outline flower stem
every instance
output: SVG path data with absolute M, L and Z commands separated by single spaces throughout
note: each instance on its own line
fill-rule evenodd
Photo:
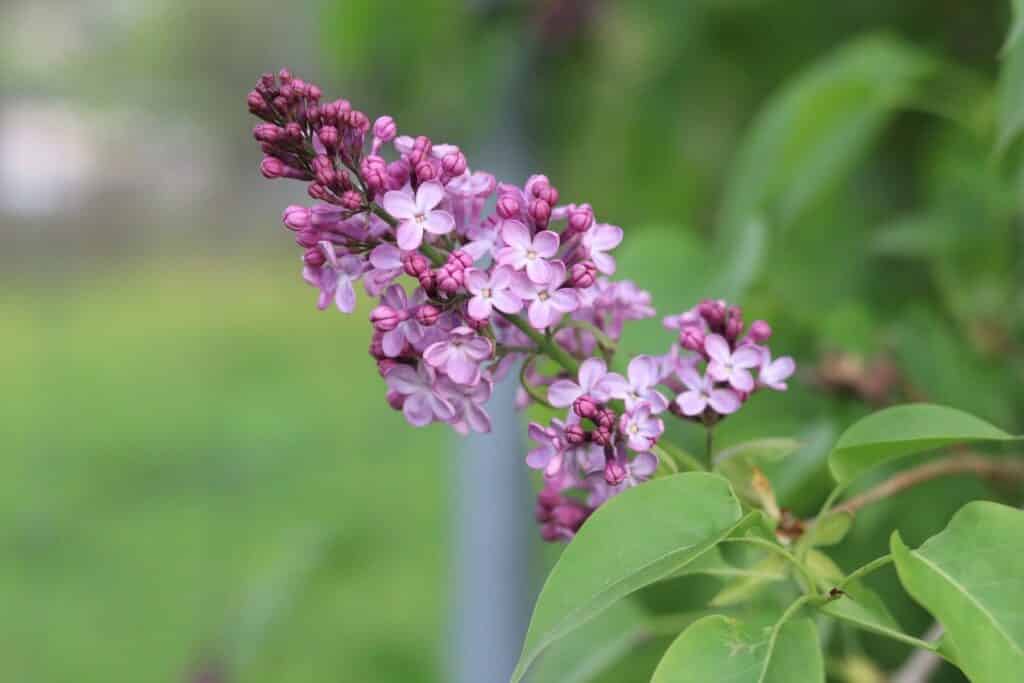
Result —
M 891 554 L 886 554 L 870 562 L 855 570 L 843 579 L 836 587 L 841 590 L 851 583 L 893 562 L 893 558 Z
M 573 375 L 577 374 L 579 367 L 579 362 L 563 348 L 552 340 L 550 340 L 530 325 L 528 321 L 517 315 L 501 313 L 503 317 L 520 330 L 537 345 L 538 349 Z
M 541 393 L 537 388 L 529 383 L 527 376 L 530 367 L 536 358 L 536 354 L 532 354 L 524 361 L 520 369 L 520 382 L 523 388 L 532 399 L 539 404 L 549 408 L 553 408 L 549 401 Z

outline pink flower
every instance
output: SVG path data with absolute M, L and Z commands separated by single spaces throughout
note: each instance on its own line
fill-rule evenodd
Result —
M 443 370 L 455 383 L 474 385 L 480 380 L 480 363 L 491 356 L 493 352 L 492 342 L 485 337 L 478 335 L 469 327 L 459 327 L 451 331 L 447 340 L 435 342 L 426 348 L 423 353 L 424 360 L 432 367 Z
M 566 278 L 566 269 L 562 262 L 556 261 L 549 264 L 550 280 L 547 284 L 538 284 L 525 277 L 520 277 L 513 281 L 513 290 L 521 299 L 531 302 L 528 311 L 528 319 L 534 328 L 543 329 L 556 325 L 565 314 L 576 310 L 579 306 L 579 299 L 575 289 L 562 288 Z
M 467 309 L 470 316 L 477 320 L 487 320 L 494 307 L 504 313 L 514 314 L 520 311 L 523 305 L 522 300 L 510 291 L 514 277 L 513 271 L 506 266 L 497 266 L 489 274 L 485 271 L 477 269 L 468 269 L 465 274 L 465 287 L 473 295 L 468 304 Z
M 653 453 L 641 453 L 628 461 L 623 451 L 619 449 L 614 459 L 610 464 L 611 468 L 622 478 L 618 484 L 608 484 L 606 473 L 598 472 L 589 476 L 587 480 L 591 492 L 587 499 L 587 504 L 592 507 L 598 507 L 612 497 L 630 488 L 641 484 L 649 479 L 657 471 L 658 459 Z
M 487 255 L 493 255 L 496 247 L 500 240 L 499 231 L 499 225 L 488 220 L 480 224 L 472 226 L 467 230 L 467 236 L 470 240 L 461 248 L 471 255 L 475 261 L 480 259 Z
M 425 363 L 419 363 L 417 370 L 406 364 L 397 365 L 388 371 L 384 378 L 388 388 L 404 396 L 402 410 L 408 422 L 415 426 L 424 426 L 435 420 L 448 421 L 455 418 L 456 412 L 451 403 L 438 395 L 435 389 L 436 377 L 435 371 Z
M 570 380 L 563 379 L 555 381 L 548 389 L 548 399 L 553 406 L 563 408 L 571 406 L 580 396 L 587 395 L 600 402 L 605 402 L 612 398 L 624 398 L 629 390 L 629 386 L 625 379 L 620 375 L 608 372 L 607 365 L 603 360 L 596 358 L 590 358 L 581 364 L 578 375 L 578 383 Z
M 740 398 L 733 390 L 721 388 L 717 389 L 713 387 L 713 382 L 709 374 L 702 376 L 693 367 L 684 367 L 678 374 L 688 391 L 681 393 L 675 401 L 685 416 L 696 416 L 702 414 L 709 405 L 716 412 L 722 415 L 727 415 L 736 411 L 740 406 Z
M 620 420 L 620 430 L 627 440 L 628 447 L 637 452 L 646 452 L 650 450 L 664 431 L 664 424 L 662 420 L 652 415 L 651 405 L 642 402 L 634 411 L 623 414 Z
M 491 380 L 483 379 L 475 385 L 457 384 L 447 377 L 441 377 L 436 384 L 439 395 L 451 403 L 455 410 L 455 418 L 451 422 L 452 426 L 458 433 L 465 435 L 472 431 L 482 433 L 487 433 L 491 431 L 491 419 L 482 406 L 490 399 L 493 386 Z
M 425 293 L 419 288 L 414 292 L 412 300 L 408 300 L 405 291 L 401 286 L 396 284 L 388 287 L 380 301 L 394 310 L 400 319 L 395 328 L 382 334 L 382 347 L 385 355 L 392 358 L 400 356 L 407 342 L 411 345 L 417 344 L 423 336 L 423 328 L 417 321 L 415 317 L 415 311 L 425 299 Z
M 400 221 L 396 233 L 397 243 L 400 248 L 407 251 L 417 249 L 422 243 L 425 231 L 438 235 L 450 232 L 455 226 L 454 218 L 446 211 L 434 209 L 444 200 L 444 188 L 440 183 L 433 181 L 421 183 L 413 199 L 406 192 L 388 191 L 380 201 L 381 205 L 393 216 Z
M 507 246 L 498 251 L 497 260 L 499 264 L 512 266 L 516 271 L 525 269 L 530 280 L 537 284 L 546 284 L 553 276 L 551 269 L 552 264 L 547 261 L 557 253 L 559 245 L 559 236 L 552 231 L 542 231 L 532 237 L 527 227 L 518 221 L 510 220 L 504 222 L 501 228 L 501 237 Z
M 786 381 L 795 371 L 795 362 L 791 357 L 785 356 L 772 360 L 770 352 L 766 347 L 763 351 L 758 377 L 758 384 L 780 391 L 785 391 L 788 387 Z
M 356 298 L 353 283 L 358 280 L 365 267 L 365 261 L 357 256 L 347 254 L 338 259 L 332 242 L 320 241 L 319 245 L 325 256 L 327 262 L 316 268 L 306 266 L 303 273 L 304 279 L 312 285 L 320 288 L 318 307 L 321 311 L 328 306 L 332 298 L 340 312 L 349 313 L 355 310 Z
M 605 253 L 615 248 L 623 241 L 623 231 L 620 227 L 608 224 L 599 224 L 594 225 L 584 233 L 582 240 L 583 247 L 587 250 L 589 256 L 599 271 L 607 275 L 615 274 L 616 266 L 615 258 Z
M 554 476 L 561 470 L 562 462 L 562 455 L 567 445 L 561 431 L 562 423 L 553 420 L 553 427 L 545 427 L 537 423 L 530 423 L 528 430 L 529 438 L 538 443 L 538 447 L 530 451 L 527 455 L 526 461 L 528 466 L 533 469 L 544 470 L 545 475 Z
M 632 410 L 642 403 L 648 404 L 652 413 L 658 414 L 668 408 L 668 400 L 654 388 L 660 383 L 662 377 L 661 366 L 655 358 L 645 355 L 640 355 L 633 358 L 628 365 L 627 374 L 629 388 L 625 396 L 625 402 L 628 410 Z
M 731 352 L 729 344 L 721 335 L 713 334 L 707 336 L 705 340 L 705 351 L 710 359 L 707 370 L 708 374 L 715 380 L 721 382 L 728 382 L 734 389 L 744 392 L 751 392 L 755 385 L 754 380 L 748 369 L 758 367 L 761 363 L 761 354 L 758 349 L 748 346 L 742 346 Z

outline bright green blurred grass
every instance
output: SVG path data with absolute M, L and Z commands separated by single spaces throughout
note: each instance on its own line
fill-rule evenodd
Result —
M 49 289 L 0 288 L 0 464 L 0 603 L 4 608 L 0 653 L 5 681 L 183 681 L 194 662 L 209 654 L 227 660 L 234 681 L 439 681 L 439 654 L 446 589 L 448 436 L 442 429 L 412 430 L 383 401 L 384 389 L 366 352 L 365 302 L 354 317 L 314 310 L 315 295 L 283 263 L 258 260 L 243 265 L 171 264 L 78 282 L 54 281 Z

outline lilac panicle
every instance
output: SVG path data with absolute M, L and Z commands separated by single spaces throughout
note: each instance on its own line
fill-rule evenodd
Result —
M 415 427 L 443 421 L 460 434 L 490 431 L 492 420 L 485 409 L 495 384 L 526 359 L 517 406 L 546 401 L 564 414 L 545 425 L 531 422 L 528 433 L 535 445 L 526 456 L 527 465 L 542 472 L 544 483 L 535 508 L 543 539 L 568 542 L 595 509 L 609 498 L 656 475 L 658 449 L 668 416 L 710 426 L 734 413 L 760 389 L 784 390 L 796 367 L 791 357 L 773 357 L 767 345 L 773 330 L 763 319 L 746 325 L 740 308 L 712 298 L 662 321 L 673 337 L 663 355 L 639 355 L 622 364 L 624 375 L 608 369 L 627 323 L 656 316 L 650 294 L 628 280 L 614 279 L 618 266 L 612 253 L 624 239 L 622 227 L 599 221 L 590 203 L 560 203 L 561 193 L 547 176 L 535 173 L 521 185 L 502 181 L 486 171 L 474 170 L 460 147 L 403 133 L 390 115 L 372 119 L 345 99 L 327 100 L 319 87 L 285 71 L 263 74 L 246 98 L 248 110 L 261 121 L 252 130 L 263 156 L 258 169 L 265 178 L 302 181 L 313 204 L 287 206 L 280 219 L 301 251 L 302 277 L 319 291 L 317 306 L 351 313 L 357 308 L 359 282 L 370 300 L 371 355 L 384 382 L 386 403 Z M 533 361 L 542 355 L 559 364 L 560 370 Z

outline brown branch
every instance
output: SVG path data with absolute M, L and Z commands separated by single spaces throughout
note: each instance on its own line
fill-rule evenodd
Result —
M 837 512 L 847 512 L 854 513 L 866 506 L 933 479 L 959 474 L 972 474 L 980 478 L 992 480 L 1024 480 L 1024 459 L 1007 457 L 992 458 L 966 452 L 923 464 L 919 466 L 900 472 L 861 494 L 853 497 L 833 509 Z

